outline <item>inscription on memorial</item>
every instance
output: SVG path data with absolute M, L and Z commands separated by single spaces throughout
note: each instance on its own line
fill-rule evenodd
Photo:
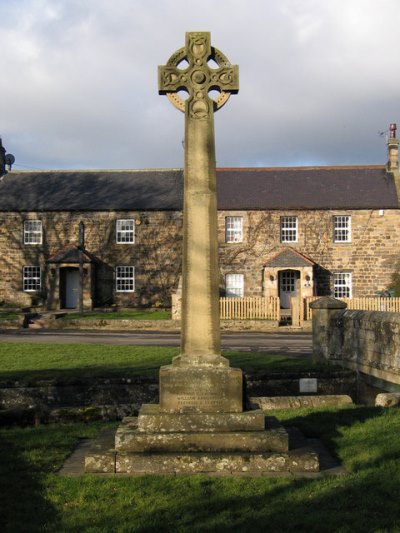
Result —
M 185 369 L 168 366 L 160 369 L 160 409 L 166 412 L 183 412 L 187 411 L 208 412 L 240 412 L 242 408 L 242 374 L 239 369 L 225 368 L 219 370 L 208 368 L 191 368 L 190 372 Z

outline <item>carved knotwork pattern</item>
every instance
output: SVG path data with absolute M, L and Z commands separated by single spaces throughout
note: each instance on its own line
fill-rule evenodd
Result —
M 210 34 L 206 32 L 194 32 L 186 34 L 186 46 L 178 50 L 170 57 L 165 66 L 159 67 L 159 94 L 165 94 L 173 105 L 182 112 L 188 111 L 190 117 L 196 119 L 207 119 L 213 110 L 218 110 L 226 103 L 232 93 L 238 92 L 238 67 L 231 64 L 224 54 L 217 49 L 210 46 Z M 219 96 L 214 100 L 210 98 L 208 92 L 215 89 L 220 92 Z M 178 93 L 181 89 L 188 92 L 189 96 L 186 101 L 181 98 Z M 215 69 L 211 68 L 208 63 L 211 59 L 219 66 Z M 182 69 L 178 67 L 183 61 L 187 61 L 188 66 Z

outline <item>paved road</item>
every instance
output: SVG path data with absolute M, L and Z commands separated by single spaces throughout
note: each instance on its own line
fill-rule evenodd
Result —
M 179 334 L 167 332 L 85 332 L 81 331 L 67 332 L 46 331 L 42 330 L 36 331 L 21 330 L 17 332 L 3 332 L 0 336 L 0 344 L 6 342 L 21 342 L 67 344 L 81 343 L 94 344 L 137 345 L 179 346 L 180 340 Z M 307 333 L 276 332 L 270 333 L 246 332 L 234 333 L 222 333 L 222 348 L 237 351 L 255 351 L 276 354 L 282 354 L 304 356 L 310 355 L 312 351 L 312 345 L 311 334 Z

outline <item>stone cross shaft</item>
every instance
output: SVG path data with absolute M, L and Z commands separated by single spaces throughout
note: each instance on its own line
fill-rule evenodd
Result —
M 188 32 L 186 36 L 186 46 L 180 49 L 171 56 L 166 65 L 159 67 L 159 93 L 166 95 L 174 106 L 185 113 L 185 134 L 184 147 L 185 153 L 184 176 L 184 231 L 182 277 L 182 325 L 180 362 L 197 364 L 220 364 L 219 281 L 217 215 L 216 167 L 213 113 L 225 104 L 231 93 L 238 93 L 238 67 L 231 65 L 226 57 L 210 44 L 210 32 Z M 211 90 L 219 91 L 219 96 L 214 100 L 208 95 Z M 178 91 L 184 91 L 189 94 L 186 100 L 181 99 Z M 213 68 L 207 63 L 212 59 L 218 68 Z

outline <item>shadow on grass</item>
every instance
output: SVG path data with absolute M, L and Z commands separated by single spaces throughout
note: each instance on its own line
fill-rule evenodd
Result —
M 167 354 L 163 357 L 159 357 L 155 360 L 150 358 L 138 360 L 133 359 L 131 363 L 124 361 L 119 362 L 110 358 L 110 363 L 102 362 L 98 364 L 85 364 L 74 366 L 52 366 L 48 368 L 32 368 L 9 370 L 0 370 L 0 382 L 14 381 L 18 380 L 32 382 L 43 380 L 62 380 L 97 378 L 158 378 L 160 366 L 171 364 L 174 355 Z M 296 375 L 300 373 L 311 373 L 316 372 L 327 376 L 332 375 L 338 370 L 343 371 L 342 369 L 321 364 L 313 364 L 310 360 L 293 358 L 282 356 L 274 356 L 258 353 L 252 354 L 234 353 L 223 353 L 229 359 L 232 367 L 241 368 L 244 373 L 257 375 L 280 374 Z M 66 356 L 65 361 L 69 362 Z
M 210 478 L 200 477 L 156 480 L 152 478 L 136 480 L 136 490 L 142 493 L 143 507 L 136 523 L 138 531 L 207 531 L 274 532 L 278 531 L 337 532 L 359 532 L 396 531 L 400 528 L 400 507 L 397 502 L 400 485 L 400 443 L 398 438 L 400 422 L 400 413 L 395 410 L 390 411 L 374 408 L 355 407 L 346 409 L 327 410 L 301 415 L 286 415 L 285 424 L 301 427 L 306 434 L 323 437 L 344 461 L 348 469 L 348 474 L 339 476 L 326 476 L 318 479 L 288 478 Z M 159 495 L 156 506 L 151 502 L 152 484 Z
M 22 452 L 16 444 L 6 437 L 4 430 L 0 436 L 0 528 L 3 533 L 26 532 L 33 533 L 43 531 L 43 523 L 54 522 L 58 517 L 54 507 L 44 496 L 42 477 L 39 472 L 35 472 L 31 465 L 24 459 Z
M 187 478 L 156 478 L 150 477 L 126 480 L 122 479 L 115 483 L 110 492 L 113 506 L 104 506 L 98 501 L 98 506 L 93 502 L 91 509 L 87 508 L 77 516 L 69 517 L 68 521 L 78 524 L 81 530 L 99 531 L 182 532 L 227 531 L 254 532 L 332 532 L 336 531 L 351 532 L 396 531 L 399 524 L 400 513 L 396 498 L 387 499 L 395 484 L 389 471 L 382 468 L 375 471 L 369 471 L 357 476 L 352 475 L 314 480 L 286 478 L 282 479 L 259 478 L 255 479 L 221 479 L 198 476 Z M 95 491 L 95 483 L 90 489 Z
M 2 512 L 10 506 L 7 517 L 12 516 L 16 527 L 5 531 L 80 531 L 201 532 L 205 531 L 298 532 L 356 532 L 397 531 L 400 525 L 400 508 L 398 504 L 398 493 L 400 485 L 399 444 L 400 411 L 386 411 L 378 408 L 351 408 L 295 414 L 286 411 L 284 423 L 305 428 L 306 433 L 326 437 L 350 465 L 349 474 L 315 479 L 293 478 L 210 478 L 205 476 L 177 477 L 108 478 L 91 476 L 64 478 L 43 475 L 42 482 L 33 474 L 27 474 L 33 463 L 36 471 L 51 472 L 55 469 L 46 457 L 42 457 L 44 449 L 65 450 L 65 435 L 57 437 L 57 427 L 31 431 L 31 450 L 36 448 L 42 453 L 28 464 L 20 457 L 27 437 L 21 430 L 14 439 L 14 447 L 3 441 L 0 451 L 5 460 L 2 464 L 1 476 Z M 58 512 L 43 498 L 44 493 L 56 505 Z M 42 529 L 43 517 L 48 526 Z
M 32 370 L 24 370 L 0 371 L 0 383 L 16 381 L 26 384 L 27 383 L 32 384 L 44 380 L 54 380 L 61 383 L 73 382 L 81 380 L 100 379 L 141 379 L 145 380 L 149 379 L 153 380 L 158 378 L 159 366 L 147 365 L 142 365 L 137 368 L 115 364 L 106 365 L 102 364 L 75 368 L 55 368 Z

